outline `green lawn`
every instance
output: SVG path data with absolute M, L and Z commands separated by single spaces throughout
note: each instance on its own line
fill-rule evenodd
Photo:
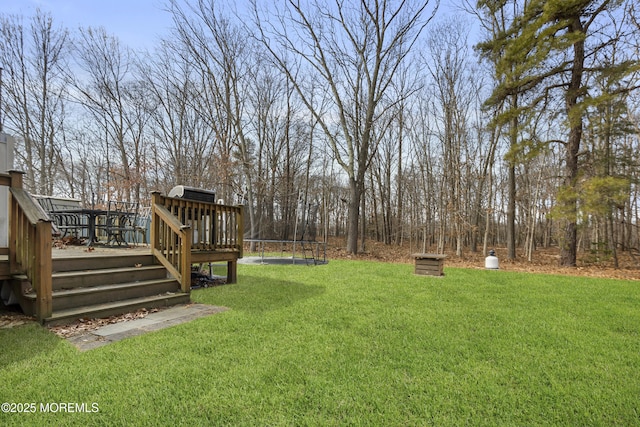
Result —
M 230 307 L 230 311 L 82 353 L 44 329 L 34 325 L 0 331 L 0 402 L 36 403 L 38 413 L 0 413 L 0 425 L 260 425 L 382 425 L 387 426 L 410 425 L 571 425 L 640 425 L 640 282 L 537 275 L 499 271 L 447 269 L 445 278 L 412 275 L 413 266 L 354 261 L 333 261 L 323 266 L 239 266 L 239 284 L 193 291 L 194 301 Z M 85 409 L 99 409 L 94 413 L 41 413 L 40 403 L 86 403 Z

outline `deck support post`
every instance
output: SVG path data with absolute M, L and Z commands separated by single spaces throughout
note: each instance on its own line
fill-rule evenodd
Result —
M 192 233 L 191 228 L 187 226 L 183 229 L 186 231 L 182 234 L 182 244 L 180 249 L 181 255 L 181 288 L 182 292 L 186 293 L 190 293 L 191 287 L 191 255 L 192 237 Z
M 52 316 L 52 259 L 51 252 L 52 248 L 51 237 L 51 222 L 39 222 L 36 225 L 36 240 L 34 269 L 33 280 L 37 292 L 36 309 L 36 317 L 41 322 Z
M 237 281 L 237 260 L 227 261 L 227 284 L 236 283 Z

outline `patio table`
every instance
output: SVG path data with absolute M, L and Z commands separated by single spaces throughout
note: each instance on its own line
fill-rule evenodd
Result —
M 86 227 L 88 231 L 88 237 L 86 246 L 91 246 L 98 241 L 96 233 L 96 224 L 98 217 L 105 216 L 107 215 L 108 211 L 103 209 L 75 208 L 69 209 L 57 210 L 55 214 L 71 215 L 75 215 L 79 218 L 84 217 L 86 218 Z M 79 221 L 80 227 L 84 228 L 85 224 Z

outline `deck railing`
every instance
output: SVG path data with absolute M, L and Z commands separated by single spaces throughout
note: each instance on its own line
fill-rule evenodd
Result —
M 241 206 L 232 206 L 164 196 L 155 191 L 152 195 L 152 219 L 151 244 L 153 253 L 168 270 L 180 281 L 183 292 L 189 292 L 190 288 L 192 255 L 212 252 L 235 252 L 238 257 L 242 257 L 243 245 L 243 210 Z
M 22 182 L 22 172 L 11 171 L 7 174 L 0 174 L 0 185 L 9 186 L 9 245 L 8 249 L 10 274 L 14 275 L 25 274 L 36 294 L 36 305 L 35 310 L 37 319 L 41 321 L 52 315 L 52 292 L 51 221 L 39 205 L 23 187 Z
M 11 187 L 11 178 L 10 174 L 0 173 L 0 187 L 7 187 L 7 188 Z M 9 248 L 7 247 L 0 247 L 0 255 L 9 255 Z M 8 223 L 8 218 L 7 220 L 7 225 Z M 7 200 L 8 202 L 8 198 L 7 196 Z

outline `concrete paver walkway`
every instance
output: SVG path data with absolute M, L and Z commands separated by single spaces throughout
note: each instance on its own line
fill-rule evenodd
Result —
M 96 348 L 127 338 L 162 329 L 190 321 L 201 317 L 229 310 L 225 307 L 214 306 L 202 304 L 188 304 L 175 306 L 150 314 L 143 318 L 111 324 L 99 328 L 82 334 L 69 337 L 68 341 L 75 345 L 81 351 L 90 350 Z

